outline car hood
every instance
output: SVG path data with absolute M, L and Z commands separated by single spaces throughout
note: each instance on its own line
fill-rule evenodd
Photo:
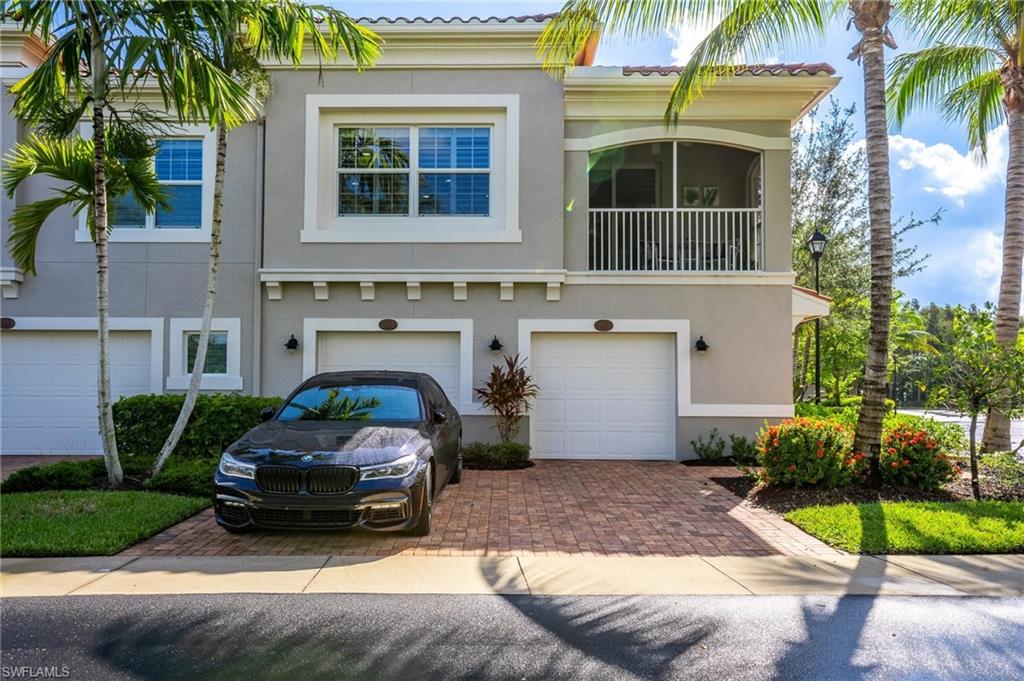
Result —
M 389 462 L 411 453 L 420 454 L 430 443 L 417 426 L 378 423 L 311 421 L 282 421 L 272 420 L 254 428 L 229 448 L 228 452 L 232 457 L 251 464 L 274 463 L 304 463 L 309 465 L 340 464 L 363 466 Z M 313 461 L 302 462 L 302 456 L 313 455 Z

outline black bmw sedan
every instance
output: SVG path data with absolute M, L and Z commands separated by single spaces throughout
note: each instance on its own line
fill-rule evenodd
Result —
M 333 529 L 356 526 L 379 531 L 403 530 L 421 537 L 430 533 L 433 500 L 446 484 L 461 482 L 461 419 L 436 381 L 427 374 L 410 372 L 362 371 L 319 374 L 301 384 L 277 411 L 266 410 L 263 422 L 225 450 L 215 475 L 215 508 L 217 524 L 235 533 L 258 528 Z

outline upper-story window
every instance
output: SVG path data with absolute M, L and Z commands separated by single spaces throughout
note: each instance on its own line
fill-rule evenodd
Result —
M 175 135 L 154 140 L 157 149 L 154 159 L 154 169 L 157 179 L 163 190 L 166 206 L 160 205 L 152 212 L 145 212 L 129 193 L 115 198 L 111 201 L 111 241 L 201 242 L 209 240 L 212 217 L 213 179 L 215 155 L 215 135 L 207 126 L 184 126 L 175 130 Z M 83 218 L 76 233 L 76 241 L 92 241 Z
M 518 97 L 514 95 L 308 95 L 307 104 L 306 212 L 301 239 L 314 242 L 477 242 L 518 241 Z
M 157 151 L 155 159 L 156 176 L 165 193 L 166 207 L 159 205 L 154 213 L 145 213 L 129 193 L 115 199 L 113 226 L 117 229 L 202 229 L 203 147 L 203 139 L 187 138 L 168 138 L 156 140 Z
M 491 127 L 423 127 L 338 127 L 338 216 L 368 215 L 411 216 L 424 215 L 471 216 L 488 216 L 490 212 Z

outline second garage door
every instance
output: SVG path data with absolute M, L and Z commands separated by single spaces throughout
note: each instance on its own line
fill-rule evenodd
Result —
M 532 337 L 531 371 L 540 389 L 533 415 L 533 456 L 539 458 L 611 459 L 675 459 L 676 422 L 675 339 L 673 334 L 651 334 L 535 333 Z
M 98 431 L 97 402 L 97 335 L 95 331 L 15 331 L 0 333 L 0 450 L 6 454 L 85 454 L 103 451 Z M 151 338 L 148 332 L 115 331 L 110 334 L 111 381 L 114 398 L 151 391 Z
M 441 385 L 452 404 L 460 405 L 459 385 L 460 381 L 459 359 L 460 341 L 458 332 L 399 332 L 387 333 L 347 332 L 322 332 L 318 334 L 317 372 L 360 370 L 380 370 L 415 371 L 430 374 Z

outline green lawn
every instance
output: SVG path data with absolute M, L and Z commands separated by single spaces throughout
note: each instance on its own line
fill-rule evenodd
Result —
M 1011 553 L 1024 551 L 1024 502 L 983 501 L 979 502 L 889 502 L 806 507 L 787 513 L 786 519 L 810 534 L 835 547 L 854 553 L 890 554 L 913 553 L 945 554 L 972 553 Z
M 148 492 L 75 490 L 16 493 L 3 493 L 0 499 L 0 556 L 25 556 L 111 555 L 184 519 L 208 506 L 210 502 L 206 499 Z

